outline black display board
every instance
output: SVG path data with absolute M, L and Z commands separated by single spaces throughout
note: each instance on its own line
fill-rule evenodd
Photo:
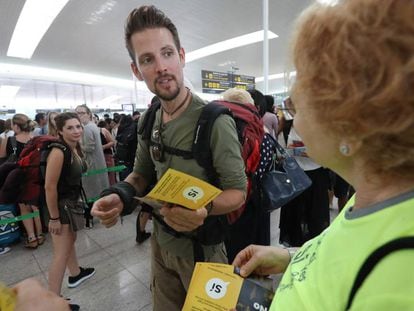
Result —
M 214 71 L 202 70 L 202 93 L 218 94 L 228 89 L 235 87 L 247 90 L 254 89 L 255 87 L 255 77 L 251 76 L 235 74 L 231 72 L 227 72 L 229 73 Z

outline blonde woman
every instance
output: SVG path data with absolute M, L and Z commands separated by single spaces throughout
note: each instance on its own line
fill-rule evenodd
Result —
M 47 116 L 47 126 L 48 130 L 47 134 L 53 136 L 57 137 L 58 135 L 55 121 L 55 117 L 60 113 L 54 112 L 49 112 Z
M 35 123 L 23 114 L 15 114 L 11 121 L 11 127 L 15 134 L 16 135 L 10 137 L 6 136 L 2 141 L 0 148 L 0 158 L 13 156 L 17 160 L 26 143 L 32 138 L 31 133 Z M 27 233 L 27 239 L 25 245 L 26 248 L 36 248 L 44 243 L 45 237 L 42 231 L 42 227 L 40 217 L 36 215 L 36 217 L 23 220 L 23 224 Z M 18 206 L 22 216 L 26 215 L 30 213 L 39 211 L 38 204 L 38 197 L 33 197 L 30 191 L 22 194 L 18 199 Z

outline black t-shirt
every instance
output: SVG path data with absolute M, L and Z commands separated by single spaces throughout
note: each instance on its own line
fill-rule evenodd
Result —
M 27 143 L 23 143 L 16 140 L 15 136 L 12 136 L 7 139 L 6 152 L 8 158 L 14 151 L 13 150 L 12 142 L 11 140 L 15 139 L 16 141 L 16 155 L 19 156 L 26 144 Z
M 100 136 L 102 144 L 102 145 L 106 145 L 108 143 L 107 139 L 106 139 L 104 134 L 102 133 L 102 129 L 100 132 Z M 103 150 L 104 154 L 111 154 L 112 156 L 112 148 L 107 148 Z

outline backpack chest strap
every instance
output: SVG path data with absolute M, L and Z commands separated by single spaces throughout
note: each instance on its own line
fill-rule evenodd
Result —
M 195 157 L 194 156 L 193 152 L 188 150 L 184 150 L 167 146 L 156 142 L 153 142 L 152 139 L 149 143 L 150 147 L 152 146 L 156 146 L 157 147 L 164 152 L 165 152 L 172 155 L 179 156 L 187 160 L 188 159 L 192 159 Z

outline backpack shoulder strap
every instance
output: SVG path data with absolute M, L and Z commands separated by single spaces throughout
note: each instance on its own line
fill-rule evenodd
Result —
M 55 141 L 50 143 L 45 150 L 41 153 L 39 166 L 41 179 L 43 181 L 45 180 L 46 170 L 47 158 L 52 148 L 56 148 L 61 149 L 64 155 L 64 159 L 63 163 L 62 170 L 66 170 L 69 169 L 71 162 L 71 151 L 69 147 L 65 144 L 64 143 L 59 141 Z
M 233 117 L 232 113 L 230 109 L 213 101 L 203 107 L 195 129 L 192 150 L 193 155 L 198 164 L 206 170 L 209 182 L 216 186 L 220 185 L 218 175 L 214 168 L 213 163 L 212 155 L 210 147 L 210 142 L 212 130 L 214 123 L 219 116 L 223 114 L 226 114 Z
M 139 128 L 138 129 L 138 135 L 141 135 L 143 140 L 148 140 L 151 138 L 151 134 L 152 130 L 155 120 L 156 116 L 156 112 L 160 109 L 161 105 L 161 101 L 155 101 L 147 110 L 144 116 L 143 122 L 141 123 Z
M 414 236 L 405 237 L 399 238 L 392 240 L 381 246 L 372 252 L 365 261 L 361 267 L 356 277 L 349 296 L 346 308 L 346 310 L 350 309 L 354 298 L 358 290 L 362 285 L 364 281 L 370 273 L 380 261 L 388 255 L 394 252 L 399 250 L 414 249 Z
M 49 145 L 50 149 L 51 148 L 55 147 L 60 149 L 63 151 L 64 155 L 64 160 L 63 164 L 64 168 L 68 168 L 70 165 L 71 164 L 72 152 L 69 147 L 65 143 L 59 142 L 54 142 Z

